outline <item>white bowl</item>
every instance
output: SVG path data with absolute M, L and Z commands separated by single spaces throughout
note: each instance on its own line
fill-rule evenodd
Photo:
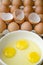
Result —
M 36 34 L 32 32 L 27 31 L 23 31 L 19 30 L 21 31 L 17 31 L 6 34 L 3 38 L 0 39 L 0 53 L 1 53 L 3 48 L 5 47 L 3 46 L 6 46 L 8 42 L 14 40 L 14 39 L 18 39 L 22 38 L 31 40 L 35 42 L 37 44 L 41 51 L 41 58 L 39 62 L 37 63 L 36 64 L 36 65 L 40 63 L 43 59 L 43 40 Z M 0 61 L 2 64 L 3 65 L 8 65 L 4 63 L 0 57 L 0 59 L 2 61 Z M 2 44 L 1 45 L 1 43 L 2 43 Z

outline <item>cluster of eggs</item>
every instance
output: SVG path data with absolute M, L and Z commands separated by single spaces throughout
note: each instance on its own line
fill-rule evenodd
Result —
M 35 30 L 35 32 L 39 34 L 43 34 L 43 0 L 34 0 L 36 1 L 30 0 L 23 0 L 25 1 L 21 0 L 12 0 L 14 1 L 10 0 L 2 0 L 2 2 L 0 4 L 0 33 L 4 31 L 6 29 L 7 29 L 11 32 L 17 30 L 21 29 L 19 30 L 25 30 L 30 31 Z M 33 13 L 35 15 L 30 15 Z M 32 17 L 33 17 L 33 18 L 32 19 Z

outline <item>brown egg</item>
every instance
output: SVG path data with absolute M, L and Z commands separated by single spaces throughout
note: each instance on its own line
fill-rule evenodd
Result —
M 24 6 L 28 6 L 31 5 L 29 6 L 33 5 L 33 0 L 24 0 Z
M 43 6 L 43 0 L 35 0 L 35 6 Z
M 20 0 L 14 0 L 12 1 L 12 5 L 13 5 L 17 7 L 19 7 L 22 3 L 22 1 Z
M 12 13 L 17 9 L 19 8 L 15 6 L 12 6 L 10 9 L 11 14 Z
M 14 11 L 16 12 L 13 12 L 14 19 L 16 23 L 20 24 L 24 22 L 25 18 L 24 12 L 22 10 L 18 9 L 16 10 Z
M 27 6 L 25 7 L 24 8 L 24 13 L 28 13 L 28 14 L 32 12 L 33 12 L 33 8 L 31 6 Z
M 42 22 L 43 22 L 43 14 L 39 14 L 40 17 Z
M 7 12 L 5 13 L 9 12 L 10 8 L 8 6 L 0 5 L 0 12 Z
M 19 30 L 19 25 L 17 23 L 13 22 L 8 25 L 8 29 L 10 32 L 14 31 Z
M 25 21 L 21 26 L 21 30 L 25 30 L 30 31 L 32 30 L 32 25 L 27 21 Z
M 1 18 L 0 20 L 0 33 L 1 33 L 6 29 L 6 25 L 4 21 L 3 22 Z
M 40 23 L 36 25 L 34 29 L 36 33 L 41 34 L 43 34 L 43 23 Z
M 5 5 L 10 5 L 11 1 L 9 0 L 2 0 L 2 4 Z
M 37 6 L 35 10 L 35 12 L 39 14 L 43 14 L 43 7 L 41 6 Z

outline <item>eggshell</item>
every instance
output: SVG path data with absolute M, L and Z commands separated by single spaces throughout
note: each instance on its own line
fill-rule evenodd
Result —
M 8 13 L 10 10 L 10 8 L 8 6 L 0 5 L 0 12 L 4 12 Z
M 2 4 L 6 6 L 6 5 L 10 5 L 11 1 L 9 0 L 2 0 Z
M 34 28 L 35 32 L 39 34 L 43 34 L 43 23 L 41 23 L 37 24 Z
M 7 23 L 8 23 L 12 22 L 13 18 L 13 15 L 10 13 L 2 13 L 1 16 L 2 20 L 6 22 Z
M 35 6 L 43 6 L 43 0 L 35 0 Z
M 40 18 L 41 18 L 41 22 L 43 22 L 43 14 L 39 14 Z
M 13 11 L 13 14 L 15 22 L 17 22 L 19 24 L 23 23 L 25 18 L 24 12 L 22 10 L 18 9 L 17 10 L 16 9 L 14 13 Z
M 8 29 L 10 32 L 14 31 L 19 30 L 19 25 L 17 23 L 13 22 L 8 25 Z
M 24 6 L 30 6 L 28 5 L 32 6 L 33 4 L 33 0 L 24 0 Z
M 41 20 L 40 16 L 36 13 L 31 13 L 30 15 L 29 13 L 28 20 L 29 20 L 31 24 L 36 24 L 40 22 Z
M 22 0 L 13 0 L 12 3 L 12 5 L 17 6 L 15 7 L 19 7 L 22 3 Z
M 6 25 L 4 21 L 1 19 L 0 20 L 0 33 L 1 33 L 6 29 Z
M 15 6 L 11 6 L 10 11 L 12 13 L 17 9 L 19 8 Z
M 32 25 L 27 21 L 25 21 L 21 26 L 21 30 L 25 30 L 30 31 L 32 30 Z
M 33 10 L 32 6 L 27 6 L 25 7 L 24 8 L 24 13 L 28 13 L 28 14 L 32 12 L 33 12 Z
M 39 14 L 43 14 L 43 6 L 38 6 L 35 8 L 35 12 Z

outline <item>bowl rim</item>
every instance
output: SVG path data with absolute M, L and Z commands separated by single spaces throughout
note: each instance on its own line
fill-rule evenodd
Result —
M 17 31 L 15 31 L 7 33 L 7 34 L 0 39 L 0 42 L 5 38 L 10 35 L 14 33 L 21 32 L 30 33 L 39 38 L 40 40 L 40 42 L 41 40 L 43 44 L 43 39 L 41 39 L 41 37 L 35 33 L 30 31 L 20 30 Z M 41 56 L 41 58 L 38 63 L 35 64 L 37 65 L 38 64 L 43 60 L 43 56 Z M 4 64 L 2 65 L 8 65 L 4 62 Z M 3 60 L 0 58 L 0 59 L 3 63 Z

